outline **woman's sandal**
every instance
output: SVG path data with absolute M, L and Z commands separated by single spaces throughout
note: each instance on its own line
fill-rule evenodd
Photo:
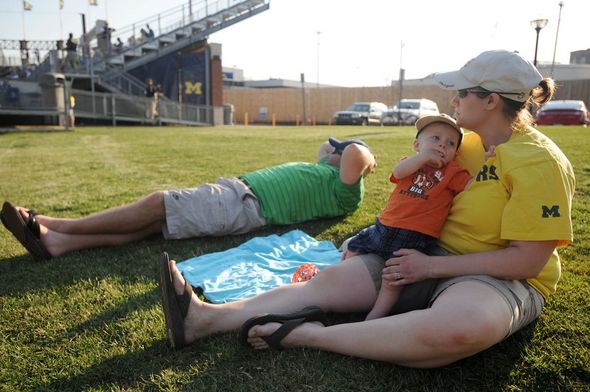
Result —
M 257 325 L 262 325 L 274 322 L 283 324 L 275 332 L 268 336 L 260 337 L 267 342 L 269 346 L 275 349 L 280 350 L 284 348 L 281 344 L 282 339 L 286 337 L 291 331 L 306 322 L 320 322 L 325 325 L 326 323 L 326 316 L 322 309 L 316 306 L 311 306 L 290 314 L 270 314 L 262 315 L 251 318 L 244 323 L 240 329 L 238 338 L 241 344 L 245 346 L 249 346 L 248 340 L 248 334 L 251 328 Z
M 183 347 L 187 345 L 184 338 L 184 321 L 187 315 L 193 293 L 191 286 L 185 278 L 184 292 L 180 295 L 176 294 L 174 287 L 174 282 L 171 273 L 168 254 L 163 251 L 159 263 L 159 276 L 162 304 L 166 322 L 167 337 L 170 345 L 174 349 Z

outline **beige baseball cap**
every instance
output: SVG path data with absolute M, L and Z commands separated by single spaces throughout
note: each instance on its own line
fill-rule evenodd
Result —
M 447 124 L 454 128 L 459 134 L 459 138 L 457 146 L 458 149 L 460 145 L 462 140 L 463 135 L 463 131 L 461 127 L 459 127 L 454 119 L 446 114 L 442 113 L 437 115 L 427 115 L 419 118 L 415 125 L 418 132 L 417 131 L 416 138 L 421 133 L 424 128 L 433 123 L 440 122 Z
M 459 90 L 479 87 L 498 94 L 514 101 L 525 102 L 529 97 L 533 88 L 537 87 L 543 78 L 534 65 L 518 53 L 504 50 L 493 50 L 484 52 L 469 61 L 458 71 L 434 74 L 433 77 L 440 87 L 447 90 Z

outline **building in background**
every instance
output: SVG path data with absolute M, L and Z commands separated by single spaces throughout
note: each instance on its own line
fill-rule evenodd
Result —
M 581 50 L 575 51 L 570 53 L 570 64 L 590 64 L 590 49 L 585 49 L 587 50 Z

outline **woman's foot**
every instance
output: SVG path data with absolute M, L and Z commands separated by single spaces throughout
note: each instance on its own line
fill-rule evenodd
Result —
M 193 293 L 191 298 L 190 303 L 186 317 L 184 320 L 184 340 L 185 344 L 189 344 L 200 338 L 211 334 L 211 323 L 208 314 L 208 306 L 210 306 L 199 299 L 197 295 Z M 175 291 L 177 295 L 183 295 L 185 284 L 185 280 L 181 273 L 176 266 L 175 261 L 170 261 L 170 271 Z
M 326 327 L 320 322 L 306 322 L 297 327 L 281 340 L 280 345 L 284 348 L 288 348 L 312 346 L 313 338 L 317 331 Z M 266 324 L 253 326 L 249 331 L 248 336 L 248 342 L 255 350 L 262 350 L 270 348 L 268 344 L 263 338 L 271 335 L 279 329 L 284 324 L 271 322 Z

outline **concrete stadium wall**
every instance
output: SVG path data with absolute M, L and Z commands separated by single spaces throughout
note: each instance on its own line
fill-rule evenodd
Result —
M 277 124 L 300 124 L 304 116 L 303 104 L 304 100 L 302 89 L 282 88 L 258 89 L 253 88 L 225 88 L 223 92 L 223 103 L 234 105 L 234 123 L 243 124 L 247 114 L 249 123 L 270 124 L 274 115 Z M 369 101 L 384 102 L 388 107 L 399 101 L 399 86 L 388 87 L 370 87 L 348 88 L 331 87 L 323 88 L 311 88 L 305 90 L 306 115 L 308 124 L 331 124 L 333 112 L 344 109 L 354 102 Z M 438 105 L 441 112 L 449 114 L 453 113 L 451 102 L 454 92 L 441 89 L 435 85 L 415 83 L 411 85 L 403 85 L 403 98 L 426 98 L 435 101 Z M 556 82 L 558 87 L 555 99 L 580 99 L 590 104 L 590 80 Z

